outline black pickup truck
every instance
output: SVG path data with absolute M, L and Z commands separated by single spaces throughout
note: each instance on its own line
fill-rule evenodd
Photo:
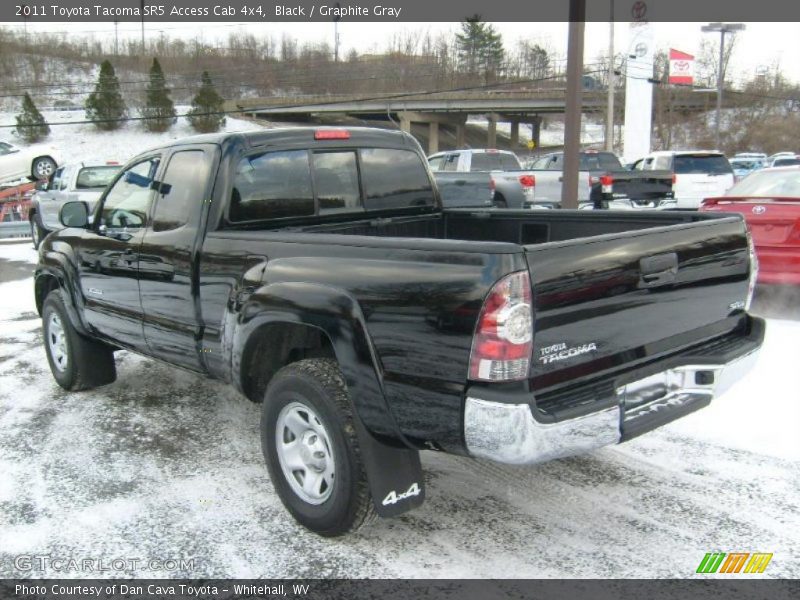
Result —
M 34 297 L 43 320 L 45 350 L 54 378 L 66 390 L 83 390 L 115 381 L 114 351 L 126 349 L 229 382 L 254 402 L 262 402 L 261 443 L 272 483 L 287 508 L 300 523 L 323 536 L 340 535 L 358 528 L 372 515 L 393 516 L 421 504 L 425 493 L 419 450 L 435 450 L 517 464 L 530 464 L 620 443 L 707 405 L 753 363 L 763 339 L 764 321 L 747 314 L 756 267 L 741 216 L 697 213 L 496 210 L 444 210 L 419 145 L 407 134 L 382 130 L 299 128 L 190 138 L 141 154 L 127 164 L 104 193 L 91 216 L 83 202 L 65 203 L 60 218 L 64 227 L 41 242 Z

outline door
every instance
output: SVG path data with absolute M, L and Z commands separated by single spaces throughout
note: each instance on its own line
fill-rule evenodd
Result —
M 140 248 L 152 200 L 159 159 L 157 155 L 138 162 L 127 169 L 117 178 L 101 201 L 101 207 L 95 214 L 95 225 L 86 231 L 78 248 L 81 287 L 85 301 L 87 322 L 99 333 L 125 346 L 148 353 L 142 327 L 142 314 L 138 278 Z
M 60 229 L 59 216 L 60 209 L 66 199 L 67 182 L 72 174 L 72 170 L 65 167 L 61 167 L 55 171 L 51 179 L 48 183 L 46 191 L 40 192 L 37 195 L 39 203 L 40 216 L 43 226 L 49 230 Z
M 152 355 L 194 370 L 203 371 L 199 347 L 200 333 L 200 319 L 195 303 L 197 290 L 193 285 L 193 254 L 204 203 L 210 196 L 211 169 L 214 158 L 212 150 L 203 147 L 177 151 L 170 156 L 157 191 L 151 220 L 145 231 L 139 255 L 139 287 L 142 304 L 145 337 Z
M 30 175 L 30 164 L 26 158 L 26 153 L 20 151 L 20 149 L 6 142 L 0 142 L 0 182 L 10 181 Z

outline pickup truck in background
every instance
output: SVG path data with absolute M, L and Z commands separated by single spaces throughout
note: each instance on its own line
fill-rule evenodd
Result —
M 61 208 L 66 202 L 78 200 L 86 201 L 91 211 L 108 183 L 112 180 L 121 167 L 118 163 L 92 164 L 86 163 L 76 163 L 57 168 L 50 178 L 37 184 L 37 192 L 33 195 L 31 208 L 28 214 L 34 248 L 38 248 L 41 241 L 49 232 L 60 229 L 59 214 Z
M 633 172 L 648 174 L 667 171 L 673 181 L 675 208 L 683 210 L 695 210 L 699 208 L 704 198 L 720 196 L 733 186 L 735 182 L 733 170 L 725 155 L 719 152 L 698 150 L 689 150 L 685 151 L 657 151 L 633 163 Z
M 114 352 L 126 349 L 227 382 L 255 402 L 262 402 L 261 445 L 273 487 L 294 519 L 318 534 L 335 537 L 357 529 L 373 515 L 394 516 L 420 505 L 426 493 L 419 451 L 442 451 L 515 464 L 531 464 L 623 442 L 708 405 L 753 364 L 764 337 L 764 321 L 747 313 L 757 272 L 743 219 L 737 214 L 442 209 L 439 193 L 418 143 L 407 133 L 368 129 L 295 128 L 200 136 L 178 141 L 133 157 L 104 192 L 91 217 L 86 201 L 68 202 L 61 210 L 62 229 L 42 240 L 35 277 L 35 302 L 43 321 L 43 341 L 53 377 L 66 390 L 90 389 L 116 380 Z
M 534 196 L 535 179 L 531 173 L 523 170 L 516 155 L 511 152 L 492 149 L 468 149 L 436 153 L 428 157 L 428 164 L 435 177 L 441 196 L 444 208 L 466 207 L 531 208 L 535 201 Z
M 579 208 L 609 209 L 664 209 L 675 208 L 672 185 L 673 181 L 671 171 L 651 171 L 643 172 L 627 170 L 620 162 L 617 156 L 611 152 L 586 150 L 579 153 Z M 536 181 L 536 201 L 560 205 L 563 182 L 562 172 L 564 165 L 563 152 L 555 152 L 541 156 L 526 163 L 526 167 L 530 170 Z

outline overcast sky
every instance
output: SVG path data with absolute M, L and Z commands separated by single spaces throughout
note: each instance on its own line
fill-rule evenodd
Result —
M 800 23 L 748 23 L 745 31 L 738 34 L 735 52 L 729 73 L 733 79 L 751 78 L 758 68 L 779 66 L 785 77 L 800 83 Z M 172 37 L 193 38 L 200 32 L 206 44 L 221 41 L 232 31 L 243 30 L 259 35 L 270 35 L 278 39 L 285 33 L 302 41 L 324 40 L 333 45 L 333 23 L 251 23 L 234 24 L 196 23 L 159 23 L 145 26 L 146 36 L 158 36 L 161 32 Z M 452 33 L 459 29 L 459 23 L 359 23 L 342 20 L 339 25 L 341 52 L 344 57 L 350 49 L 355 49 L 360 53 L 383 50 L 393 34 L 407 32 L 418 36 L 427 31 L 435 35 L 441 32 Z M 494 23 L 503 35 L 506 48 L 513 49 L 519 39 L 528 39 L 546 46 L 557 54 L 566 55 L 568 23 L 522 23 Z M 653 23 L 657 48 L 674 48 L 693 54 L 698 53 L 702 39 L 719 39 L 719 34 L 705 34 L 700 31 L 701 23 Z M 62 24 L 54 23 L 28 24 L 28 31 L 63 32 L 68 36 L 91 35 L 98 38 L 113 39 L 114 31 L 113 23 L 82 23 L 82 31 L 72 24 L 68 31 Z M 607 52 L 609 28 L 608 23 L 587 23 L 585 38 L 585 62 L 591 62 L 599 55 Z M 616 53 L 625 53 L 628 46 L 628 23 L 616 23 Z M 120 38 L 140 36 L 140 26 L 135 23 L 120 23 L 119 28 Z M 5 26 L 19 29 L 19 25 L 6 23 Z

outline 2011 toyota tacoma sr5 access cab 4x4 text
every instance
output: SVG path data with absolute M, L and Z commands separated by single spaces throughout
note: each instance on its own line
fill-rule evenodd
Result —
M 43 240 L 35 280 L 36 303 L 43 320 L 46 353 L 56 381 L 67 390 L 89 389 L 115 380 L 114 351 L 127 349 L 229 382 L 254 401 L 262 402 L 261 443 L 273 485 L 288 510 L 304 526 L 327 537 L 353 531 L 375 513 L 390 517 L 422 504 L 425 493 L 419 450 L 438 450 L 516 464 L 530 464 L 622 442 L 707 405 L 751 365 L 763 340 L 764 322 L 746 312 L 756 275 L 753 251 L 741 216 L 692 213 L 495 210 L 444 210 L 419 145 L 406 133 L 381 130 L 297 128 L 190 138 L 142 154 L 130 161 L 106 189 L 91 218 L 83 202 L 65 203 L 60 215 L 64 227 Z

